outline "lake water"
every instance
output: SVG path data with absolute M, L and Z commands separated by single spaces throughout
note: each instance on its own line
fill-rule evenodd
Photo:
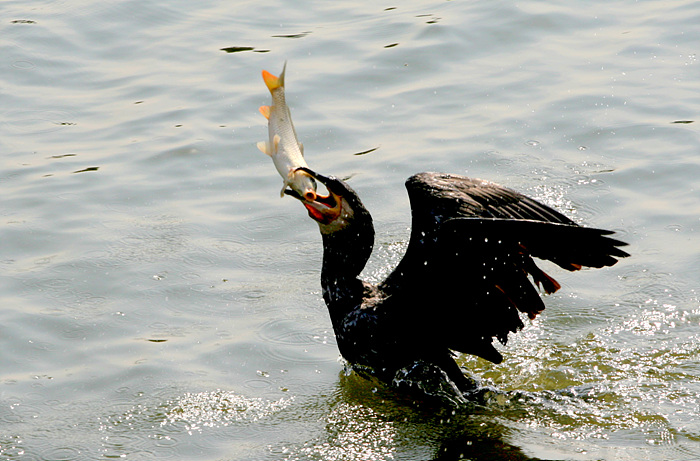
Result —
M 0 460 L 415 460 L 442 459 L 689 460 L 700 458 L 700 67 L 700 3 L 693 1 L 349 2 L 253 2 L 4 0 L 0 27 Z M 319 172 L 349 177 L 375 219 L 378 243 L 364 275 L 379 281 L 401 257 L 411 224 L 403 180 L 417 171 L 445 171 L 489 179 L 537 198 L 585 225 L 615 230 L 633 256 L 611 268 L 570 273 L 552 269 L 563 288 L 546 299 L 547 310 L 502 348 L 506 360 L 499 366 L 469 357 L 459 359 L 483 383 L 499 390 L 489 402 L 459 413 L 417 407 L 373 383 L 344 374 L 320 289 L 321 245 L 317 227 L 294 199 L 278 197 L 282 179 L 254 144 L 267 137 L 267 126 L 256 109 L 270 100 L 259 71 L 279 72 L 287 59 L 287 98 L 310 165 Z

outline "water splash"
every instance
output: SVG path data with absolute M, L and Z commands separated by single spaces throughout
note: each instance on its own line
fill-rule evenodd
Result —
M 182 435 L 192 436 L 202 433 L 207 429 L 220 428 L 236 425 L 247 428 L 252 424 L 261 422 L 289 406 L 295 398 L 281 399 L 274 401 L 248 397 L 229 391 L 217 390 L 186 394 L 157 405 L 137 404 L 119 414 L 100 418 L 99 423 L 99 430 L 101 434 L 101 455 L 106 458 L 121 458 L 148 453 L 148 459 L 163 459 L 183 450 L 192 442 Z
M 194 393 L 187 393 L 173 401 L 167 403 L 168 409 L 165 413 L 161 426 L 174 425 L 183 422 L 188 433 L 195 431 L 201 432 L 204 427 L 223 427 L 242 422 L 256 422 L 273 414 L 287 407 L 293 401 L 293 397 L 286 399 L 280 399 L 276 401 L 267 401 L 260 398 L 250 398 L 232 392 L 217 389 L 213 391 Z

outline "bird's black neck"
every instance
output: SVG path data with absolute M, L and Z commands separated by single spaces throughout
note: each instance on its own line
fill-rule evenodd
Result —
M 351 225 L 344 229 L 328 234 L 322 234 L 324 250 L 322 272 L 321 276 L 324 299 L 329 309 L 333 321 L 343 317 L 362 302 L 364 290 L 364 284 L 359 278 L 359 274 L 363 269 L 372 251 L 374 238 L 374 231 L 370 221 L 361 225 Z

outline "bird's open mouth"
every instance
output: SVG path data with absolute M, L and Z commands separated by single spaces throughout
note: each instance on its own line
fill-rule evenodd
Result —
M 327 189 L 327 194 L 317 193 L 314 200 L 310 200 L 302 196 L 294 190 L 290 188 L 285 189 L 284 193 L 301 201 L 307 210 L 310 217 L 322 224 L 329 224 L 339 217 L 341 212 L 341 197 L 333 192 L 330 188 L 328 183 L 330 179 L 318 174 L 307 168 L 302 168 L 297 169 L 305 172 L 308 174 Z

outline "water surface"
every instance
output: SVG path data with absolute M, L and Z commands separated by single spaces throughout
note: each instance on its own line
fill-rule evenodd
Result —
M 4 1 L 0 47 L 0 191 L 0 459 L 140 459 L 323 460 L 470 459 L 688 460 L 700 458 L 699 216 L 700 165 L 698 52 L 700 5 L 692 1 L 550 2 L 279 2 Z M 582 224 L 615 230 L 634 256 L 609 269 L 567 273 L 551 270 L 564 288 L 546 299 L 547 310 L 502 349 L 506 359 L 500 366 L 465 356 L 459 360 L 485 384 L 498 390 L 487 403 L 459 413 L 419 407 L 370 382 L 344 374 L 319 286 L 321 247 L 317 227 L 296 202 L 279 198 L 280 178 L 254 144 L 268 135 L 256 108 L 270 99 L 259 75 L 262 68 L 278 73 L 287 59 L 288 101 L 309 163 L 317 171 L 349 177 L 375 219 L 378 244 L 364 276 L 379 281 L 401 257 L 411 224 L 403 180 L 417 171 L 444 171 L 481 177 L 516 189 L 555 207 Z

